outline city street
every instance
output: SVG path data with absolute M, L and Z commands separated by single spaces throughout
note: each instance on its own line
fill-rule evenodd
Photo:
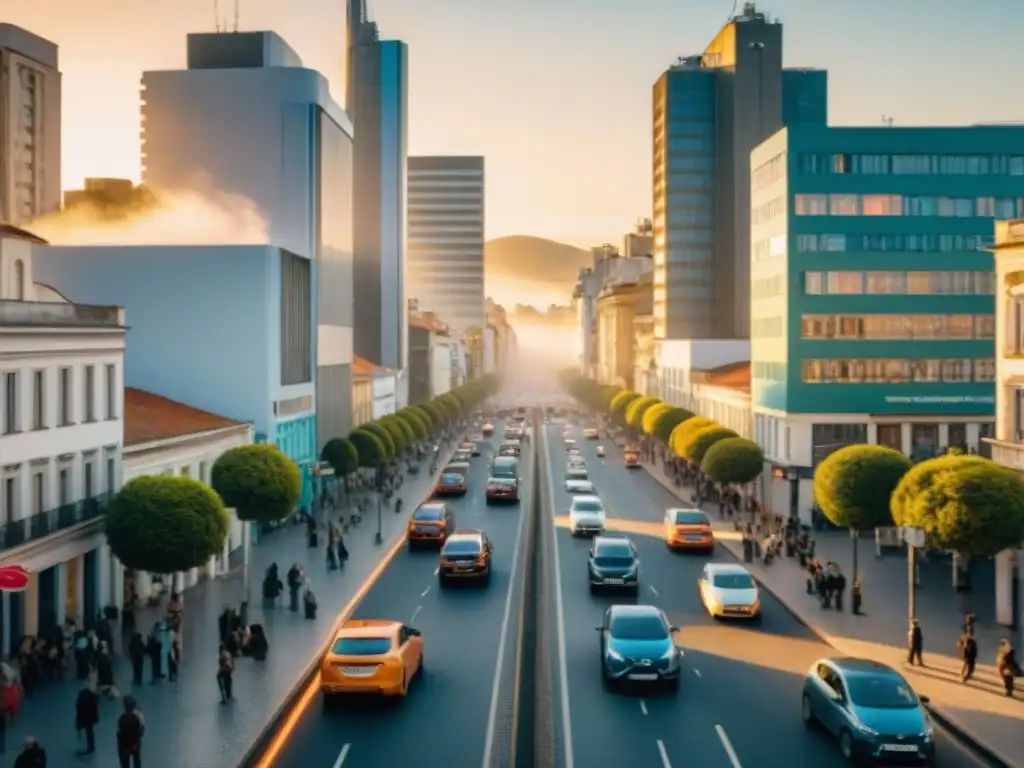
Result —
M 467 496 L 448 500 L 455 513 L 457 530 L 478 529 L 486 531 L 494 546 L 492 579 L 488 586 L 458 585 L 440 591 L 436 573 L 438 552 L 400 550 L 354 611 L 353 617 L 402 620 L 423 633 L 424 671 L 404 701 L 368 701 L 360 697 L 325 706 L 319 693 L 306 701 L 307 707 L 274 764 L 278 766 L 340 766 L 347 768 L 418 765 L 478 768 L 495 735 L 509 730 L 496 690 L 509 689 L 514 665 L 507 662 L 514 648 L 517 614 L 511 607 L 510 589 L 523 565 L 515 556 L 523 529 L 526 490 L 530 488 L 528 448 L 522 457 L 524 499 L 517 505 L 487 506 L 484 495 L 490 459 L 487 453 L 472 460 Z M 492 447 L 500 442 L 501 428 L 498 424 Z
M 551 652 L 563 655 L 554 707 L 569 719 L 561 727 L 566 743 L 562 745 L 565 766 L 630 765 L 638 768 L 698 765 L 702 768 L 797 768 L 839 764 L 841 759 L 835 742 L 819 733 L 805 730 L 799 714 L 802 677 L 816 659 L 835 654 L 764 590 L 761 594 L 763 621 L 759 626 L 718 623 L 706 616 L 697 592 L 697 578 L 708 556 L 671 553 L 661 538 L 661 518 L 666 508 L 680 505 L 675 497 L 644 470 L 626 470 L 621 453 L 611 440 L 601 439 L 609 457 L 598 459 L 595 448 L 599 441 L 584 440 L 578 424 L 574 433 L 588 466 L 590 477 L 608 512 L 608 530 L 630 537 L 640 554 L 641 603 L 657 605 L 680 630 L 676 639 L 684 651 L 682 684 L 677 694 L 610 693 L 602 684 L 596 631 L 606 608 L 614 602 L 635 602 L 633 597 L 590 596 L 586 576 L 588 541 L 571 537 L 566 527 L 570 495 L 564 491 L 565 451 L 557 426 L 551 425 L 538 445 L 547 472 L 554 517 L 549 519 L 557 544 L 555 598 L 563 613 L 555 646 Z M 968 768 L 983 765 L 936 728 L 939 765 Z M 735 559 L 719 545 L 712 560 L 733 563 Z

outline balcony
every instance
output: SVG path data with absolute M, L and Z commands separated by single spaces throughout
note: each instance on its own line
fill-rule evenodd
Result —
M 0 527 L 0 551 L 39 541 L 88 521 L 99 519 L 103 516 L 111 494 L 105 493 L 100 495 L 38 513 L 29 517 L 10 522 Z
M 999 440 L 992 438 L 984 438 L 984 441 L 991 447 L 991 459 L 1002 466 L 1024 473 L 1024 443 Z

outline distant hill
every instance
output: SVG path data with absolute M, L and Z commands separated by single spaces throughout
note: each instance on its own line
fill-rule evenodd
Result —
M 536 283 L 540 287 L 556 290 L 561 293 L 568 293 L 576 282 L 580 268 L 591 266 L 592 256 L 590 252 L 573 246 L 542 238 L 530 236 L 516 235 L 489 240 L 485 245 L 485 272 L 489 281 L 499 278 L 512 278 L 520 281 Z

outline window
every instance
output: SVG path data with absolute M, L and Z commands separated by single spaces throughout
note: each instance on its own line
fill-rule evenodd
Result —
M 43 471 L 38 471 L 33 474 L 32 478 L 33 482 L 32 487 L 32 514 L 39 514 L 43 512 L 45 500 L 44 494 L 45 486 L 45 476 Z
M 974 380 L 978 382 L 990 382 L 995 381 L 996 371 L 996 363 L 994 359 L 979 359 L 974 362 Z
M 11 522 L 17 518 L 16 511 L 16 477 L 4 477 L 2 519 L 2 523 L 6 524 Z
M 72 424 L 72 369 L 69 367 L 62 367 L 59 372 L 58 396 L 59 408 L 59 426 L 68 426 Z
M 41 430 L 46 428 L 46 409 L 45 372 L 41 370 L 37 370 L 33 372 L 33 430 Z
M 832 194 L 829 198 L 829 211 L 832 216 L 857 216 L 859 211 L 858 199 L 857 195 Z
M 819 216 L 828 215 L 828 197 L 825 195 L 795 195 L 795 214 L 799 216 Z
M 18 383 L 18 372 L 8 372 L 4 374 L 4 423 L 3 428 L 4 434 L 11 434 L 19 431 L 18 414 Z
M 108 457 L 106 465 L 106 491 L 111 494 L 115 492 L 116 488 L 116 472 L 115 459 L 112 457 Z
M 993 315 L 976 315 L 974 318 L 974 338 L 983 339 L 995 338 L 995 319 Z
M 828 272 L 826 278 L 826 293 L 830 294 L 849 295 L 859 294 L 863 293 L 863 273 L 859 272 Z
M 824 280 L 825 274 L 821 272 L 805 272 L 805 294 L 812 295 L 820 295 L 824 293 L 825 284 Z
M 83 498 L 92 498 L 94 495 L 94 466 L 92 461 L 86 461 L 83 466 Z
M 90 423 L 95 421 L 95 366 L 90 365 L 85 367 L 84 406 L 85 417 L 84 422 Z
M 863 216 L 898 216 L 902 215 L 902 197 L 897 195 L 865 195 L 861 197 L 861 211 Z
M 117 390 L 116 367 L 114 364 L 107 364 L 105 367 L 106 378 L 105 382 L 106 386 L 106 396 L 105 419 L 109 420 L 113 420 L 117 418 L 117 411 L 116 394 Z
M 802 361 L 802 378 L 805 383 L 926 383 L 933 382 L 962 383 L 974 380 L 992 380 L 981 377 L 994 376 L 994 360 L 946 359 L 897 359 L 806 359 Z
M 868 271 L 866 275 L 867 294 L 892 294 L 901 295 L 906 293 L 907 285 L 907 276 L 905 272 L 891 271 Z
M 62 468 L 59 470 L 58 485 L 58 505 L 63 506 L 69 503 L 70 495 L 70 470 L 67 468 Z

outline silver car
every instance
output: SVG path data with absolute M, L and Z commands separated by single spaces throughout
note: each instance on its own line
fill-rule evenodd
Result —
M 574 494 L 594 494 L 594 489 L 593 483 L 588 479 L 566 478 L 566 492 Z

